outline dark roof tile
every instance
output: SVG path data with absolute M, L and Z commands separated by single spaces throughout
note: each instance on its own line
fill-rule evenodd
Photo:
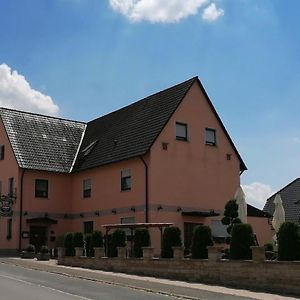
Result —
M 275 197 L 277 193 L 280 193 L 282 199 L 283 205 L 285 212 L 286 217 L 286 221 L 290 221 L 294 222 L 299 223 L 300 219 L 300 178 L 297 178 L 279 191 L 273 195 L 269 198 L 267 200 L 263 210 L 273 215 L 275 207 L 274 202 Z
M 0 108 L 0 117 L 2 120 L 18 163 L 21 168 L 59 172 L 70 172 L 79 145 L 86 126 L 84 123 L 57 118 L 31 113 L 4 108 Z
M 86 132 L 74 167 L 74 171 L 82 170 L 98 166 L 143 155 L 147 152 L 170 118 L 192 85 L 198 78 L 194 78 L 145 98 L 128 106 L 92 121 L 88 122 Z M 89 154 L 85 156 L 83 151 L 91 142 L 99 140 Z

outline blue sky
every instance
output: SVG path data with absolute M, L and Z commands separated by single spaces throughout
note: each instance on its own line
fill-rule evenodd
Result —
M 197 75 L 203 84 L 242 156 L 249 170 L 242 175 L 241 180 L 249 201 L 257 206 L 262 207 L 265 199 L 269 194 L 276 191 L 300 175 L 300 124 L 299 120 L 300 104 L 300 49 L 299 20 L 300 1 L 263 0 L 80 0 L 0 0 L 0 106 L 4 106 L 56 115 L 66 118 L 87 121 L 133 102 L 150 94 Z

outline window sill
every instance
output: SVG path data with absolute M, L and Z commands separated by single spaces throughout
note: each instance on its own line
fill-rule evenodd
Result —
M 176 140 L 179 141 L 188 142 L 189 140 L 185 138 L 176 137 Z
M 217 147 L 217 145 L 212 143 L 207 143 L 206 141 L 205 145 L 213 147 Z

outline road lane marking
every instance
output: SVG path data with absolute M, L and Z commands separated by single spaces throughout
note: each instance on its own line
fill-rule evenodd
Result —
M 57 289 L 49 287 L 44 285 L 38 284 L 31 282 L 20 279 L 19 279 L 12 277 L 0 274 L 0 277 L 15 281 L 23 283 L 28 285 L 37 286 L 43 288 L 63 294 L 70 296 L 76 297 L 80 299 L 87 300 L 95 300 L 91 298 L 88 298 L 74 294 L 70 293 Z

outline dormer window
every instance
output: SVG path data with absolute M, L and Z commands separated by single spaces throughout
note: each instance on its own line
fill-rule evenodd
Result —
M 4 160 L 4 155 L 5 149 L 4 145 L 0 145 L 0 160 Z
M 81 151 L 85 157 L 86 156 L 92 151 L 92 150 L 98 141 L 99 140 L 96 140 L 91 143 Z
M 176 122 L 176 139 L 178 140 L 187 141 L 188 139 L 187 124 L 178 122 Z

